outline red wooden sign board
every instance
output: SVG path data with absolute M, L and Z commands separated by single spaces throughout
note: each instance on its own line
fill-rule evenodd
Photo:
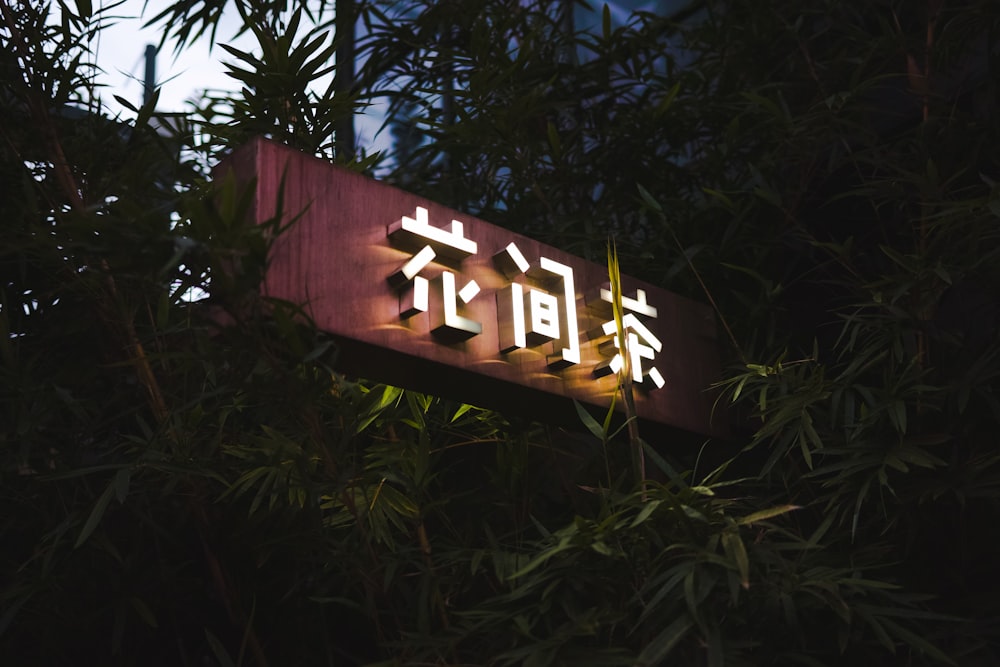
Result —
M 302 304 L 317 326 L 335 336 L 340 345 L 338 365 L 346 373 L 536 418 L 576 419 L 571 399 L 605 410 L 617 385 L 616 369 L 621 360 L 607 292 L 607 268 L 417 196 L 264 139 L 257 139 L 235 151 L 215 169 L 218 179 L 231 172 L 244 187 L 255 182 L 252 214 L 258 223 L 280 214 L 287 220 L 300 216 L 274 243 L 262 289 L 266 295 Z M 724 435 L 728 430 L 722 418 L 712 418 L 713 395 L 707 389 L 720 376 L 715 319 L 707 306 L 623 275 L 626 335 L 636 383 L 636 405 L 641 421 L 702 435 Z

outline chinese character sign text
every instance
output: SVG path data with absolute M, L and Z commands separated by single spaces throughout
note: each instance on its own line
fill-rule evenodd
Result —
M 408 260 L 386 278 L 399 295 L 399 317 L 405 321 L 419 313 L 427 313 L 432 334 L 444 342 L 460 341 L 482 334 L 484 326 L 497 326 L 498 352 L 503 358 L 528 348 L 544 349 L 547 368 L 555 371 L 584 363 L 580 340 L 585 339 L 596 351 L 597 360 L 592 367 L 593 377 L 602 377 L 630 367 L 633 381 L 650 390 L 662 387 L 666 381 L 654 362 L 663 345 L 654 332 L 652 321 L 658 317 L 657 308 L 647 302 L 646 292 L 641 288 L 622 298 L 622 329 L 626 340 L 623 346 L 612 311 L 612 292 L 599 286 L 593 297 L 578 300 L 573 266 L 545 256 L 527 258 L 513 241 L 503 248 L 490 248 L 493 268 L 506 283 L 492 295 L 484 295 L 476 280 L 462 277 L 462 262 L 481 251 L 476 241 L 467 237 L 463 223 L 452 219 L 447 228 L 433 225 L 427 209 L 418 206 L 412 216 L 404 215 L 386 229 L 391 243 L 411 254 Z M 469 317 L 464 308 L 474 298 L 494 298 L 496 302 L 496 322 L 480 322 Z M 596 320 L 599 324 L 582 333 L 579 307 L 583 308 L 584 321 Z M 627 365 L 622 354 L 628 354 Z

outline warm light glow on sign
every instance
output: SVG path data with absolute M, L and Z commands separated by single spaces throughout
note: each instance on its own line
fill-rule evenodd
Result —
M 493 266 L 510 284 L 495 292 L 499 351 L 506 356 L 519 350 L 551 344 L 552 349 L 546 356 L 547 366 L 554 371 L 581 363 L 581 336 L 578 322 L 576 289 L 573 267 L 541 255 L 535 265 L 528 261 L 515 242 L 511 242 L 493 255 Z M 483 332 L 482 324 L 460 314 L 460 303 L 467 304 L 482 291 L 475 280 L 470 280 L 456 293 L 457 273 L 446 267 L 432 280 L 422 275 L 438 256 L 438 251 L 447 252 L 453 265 L 478 252 L 478 243 L 465 237 L 463 222 L 452 219 L 450 231 L 432 225 L 426 208 L 417 207 L 414 218 L 404 216 L 387 227 L 387 237 L 398 246 L 411 249 L 427 243 L 386 280 L 399 291 L 399 317 L 405 321 L 420 312 L 430 312 L 431 333 L 448 342 L 470 338 Z M 662 388 L 666 380 L 652 363 L 663 344 L 637 316 L 656 318 L 659 311 L 648 303 L 645 290 L 637 289 L 635 298 L 623 296 L 623 327 L 627 337 L 626 351 L 622 350 L 614 320 L 606 321 L 590 337 L 603 356 L 610 358 L 595 365 L 591 374 L 596 378 L 619 372 L 625 367 L 623 353 L 629 355 L 633 381 L 651 390 Z M 595 312 L 609 314 L 613 300 L 610 289 L 600 288 L 598 302 L 590 304 Z

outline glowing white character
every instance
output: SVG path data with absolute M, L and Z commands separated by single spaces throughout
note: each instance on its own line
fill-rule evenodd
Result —
M 643 323 L 635 313 L 656 319 L 658 313 L 655 307 L 647 303 L 645 290 L 637 289 L 635 299 L 622 295 L 622 309 L 627 311 L 622 318 L 623 331 L 626 337 L 633 382 L 642 383 L 647 379 L 657 388 L 663 387 L 665 383 L 663 376 L 655 366 L 650 366 L 644 370 L 644 360 L 653 361 L 656 353 L 662 351 L 662 343 Z M 613 319 L 602 323 L 600 331 L 603 336 L 612 336 L 611 343 L 600 346 L 603 351 L 607 350 L 613 355 L 610 360 L 600 364 L 594 369 L 594 375 L 598 377 L 620 372 L 624 366 L 624 361 L 621 351 L 621 343 L 618 336 L 616 323 Z M 609 289 L 600 289 L 600 300 L 611 304 L 614 300 Z
M 405 320 L 420 312 L 429 312 L 431 330 L 440 336 L 460 340 L 482 333 L 481 324 L 460 315 L 458 300 L 468 304 L 481 290 L 473 279 L 458 290 L 456 274 L 447 269 L 431 280 L 419 274 L 439 256 L 445 261 L 458 262 L 478 252 L 477 243 L 464 237 L 464 226 L 460 221 L 452 220 L 450 231 L 429 225 L 427 208 L 416 207 L 415 218 L 404 216 L 398 221 L 388 226 L 387 236 L 400 246 L 419 250 L 401 267 L 388 278 L 389 283 L 400 290 L 400 317 Z
M 549 367 L 558 368 L 580 363 L 579 331 L 576 312 L 576 295 L 572 268 L 545 257 L 540 257 L 538 267 L 532 267 L 514 243 L 510 244 L 494 256 L 494 262 L 498 269 L 510 279 L 525 275 L 540 286 L 534 287 L 515 282 L 497 293 L 500 351 L 505 354 L 521 348 L 538 345 L 548 341 L 555 341 L 555 351 L 546 358 Z

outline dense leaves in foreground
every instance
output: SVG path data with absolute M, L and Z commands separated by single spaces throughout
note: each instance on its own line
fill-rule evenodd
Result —
M 0 2 L 0 136 L 0 633 L 0 654 L 13 664 L 644 665 L 996 664 L 1000 651 L 993 529 L 1000 509 L 1000 294 L 1000 171 L 996 89 L 1000 11 L 991 3 L 815 2 L 695 3 L 676 15 L 578 11 L 576 29 L 543 2 L 359 4 L 358 77 L 352 89 L 308 85 L 327 72 L 334 45 L 330 2 L 278 13 L 272 3 L 236 2 L 259 51 L 226 50 L 242 93 L 207 96 L 182 115 L 155 114 L 155 98 L 123 120 L 102 113 L 88 49 L 112 17 L 86 3 Z M 296 212 L 256 228 L 244 222 L 250 194 L 210 180 L 208 168 L 223 151 L 260 132 L 361 170 L 378 167 L 386 180 L 591 257 L 603 258 L 610 234 L 629 272 L 716 305 L 731 367 L 719 381 L 719 415 L 739 424 L 737 438 L 693 449 L 674 440 L 637 441 L 581 412 L 578 429 L 560 429 L 335 373 L 337 347 L 292 304 L 265 300 L 256 292 L 271 238 Z M 397 156 L 336 156 L 333 127 L 367 101 L 386 102 L 401 148 Z M 179 0 L 155 19 L 180 48 L 215 26 L 223 0 Z M 640 446 L 651 479 L 633 477 L 629 446 Z

